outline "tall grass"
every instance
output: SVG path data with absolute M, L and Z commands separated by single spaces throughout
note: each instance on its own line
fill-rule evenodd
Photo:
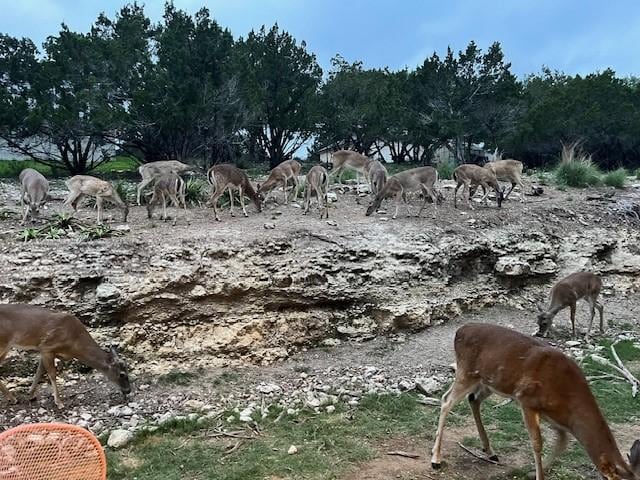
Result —
M 443 159 L 436 165 L 436 169 L 438 173 L 439 179 L 452 179 L 453 173 L 456 167 L 455 161 L 448 159 Z
M 580 147 L 578 141 L 568 145 L 563 145 L 561 160 L 555 170 L 554 175 L 557 183 L 566 186 L 582 188 L 590 186 L 595 186 L 600 184 L 602 174 L 598 167 L 593 163 L 591 156 L 584 152 Z
M 603 177 L 603 183 L 608 186 L 614 187 L 620 189 L 624 188 L 625 181 L 628 174 L 625 168 L 619 168 L 611 172 L 606 173 Z

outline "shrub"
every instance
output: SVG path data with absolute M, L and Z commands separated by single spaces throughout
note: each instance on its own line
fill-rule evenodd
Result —
M 605 174 L 603 178 L 603 182 L 605 185 L 621 189 L 624 188 L 625 181 L 627 176 L 627 171 L 623 168 L 619 168 L 609 172 Z
M 563 145 L 561 160 L 554 172 L 556 182 L 561 185 L 583 188 L 600 184 L 601 180 L 601 173 L 597 166 L 592 162 L 591 156 L 579 149 L 579 142 L 568 145 Z
M 437 172 L 440 179 L 452 179 L 453 172 L 456 167 L 455 161 L 448 159 L 439 162 L 436 167 Z
M 191 178 L 187 180 L 185 188 L 185 201 L 190 204 L 200 206 L 207 200 L 207 184 L 204 180 L 196 178 Z

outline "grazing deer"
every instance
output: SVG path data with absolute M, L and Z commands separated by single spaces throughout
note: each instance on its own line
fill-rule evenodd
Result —
M 597 300 L 602 288 L 602 280 L 596 275 L 590 272 L 576 272 L 557 282 L 552 288 L 550 292 L 550 307 L 545 309 L 542 305 L 538 305 L 539 310 L 538 321 L 539 331 L 535 334 L 538 336 L 547 336 L 552 324 L 553 319 L 557 313 L 568 306 L 570 309 L 570 315 L 573 337 L 576 338 L 575 320 L 576 304 L 578 300 L 584 299 L 590 304 L 590 317 L 585 338 L 588 341 L 595 314 L 596 307 L 599 310 L 600 332 L 604 333 L 603 307 Z
M 228 187 L 230 202 L 230 210 L 231 216 L 235 216 L 233 209 L 233 187 L 239 191 L 240 202 L 244 216 L 248 217 L 244 202 L 244 195 L 247 195 L 253 202 L 259 213 L 261 210 L 261 201 L 258 194 L 254 189 L 247 175 L 244 171 L 233 165 L 229 164 L 220 164 L 212 166 L 207 173 L 207 178 L 209 183 L 213 189 L 209 202 L 213 207 L 215 219 L 220 222 L 217 207 L 218 200 Z
M 21 224 L 24 225 L 28 216 L 33 220 L 39 214 L 39 209 L 43 207 L 49 197 L 49 184 L 47 180 L 41 173 L 34 169 L 28 168 L 22 170 L 19 176 L 20 186 L 20 199 L 23 210 L 23 216 Z
M 157 161 L 148 163 L 140 166 L 138 170 L 142 178 L 142 180 L 137 188 L 137 204 L 141 205 L 141 193 L 144 188 L 160 176 L 172 173 L 178 174 L 197 171 L 197 167 L 185 164 L 176 160 L 167 160 L 165 161 Z
M 579 366 L 560 351 L 535 338 L 527 336 L 506 328 L 487 324 L 467 324 L 457 330 L 454 343 L 457 370 L 454 383 L 443 396 L 439 421 L 431 459 L 432 467 L 436 469 L 441 466 L 441 448 L 446 417 L 452 408 L 467 396 L 484 450 L 491 459 L 498 460 L 492 450 L 480 416 L 480 404 L 494 392 L 511 398 L 520 404 L 533 449 L 537 480 L 544 480 L 544 471 L 567 446 L 569 432 L 580 442 L 600 473 L 608 480 L 640 480 L 640 440 L 636 440 L 631 450 L 630 464 L 626 463 Z M 542 442 L 540 419 L 547 420 L 555 431 L 557 436 L 555 445 L 543 468 L 541 456 Z
M 147 204 L 147 210 L 148 218 L 152 219 L 152 215 L 155 205 L 162 201 L 163 212 L 161 220 L 166 221 L 167 217 L 166 210 L 166 206 L 169 200 L 178 208 L 183 207 L 186 211 L 185 192 L 185 181 L 177 174 L 172 172 L 168 174 L 164 174 L 156 179 L 156 182 L 154 183 L 152 196 L 150 200 Z
M 121 360 L 113 348 L 109 351 L 102 350 L 93 339 L 79 319 L 70 313 L 56 312 L 35 306 L 23 304 L 0 305 L 0 361 L 3 360 L 12 347 L 22 350 L 36 350 L 40 352 L 40 359 L 38 368 L 29 392 L 30 398 L 34 400 L 40 380 L 46 371 L 51 384 L 55 403 L 58 408 L 64 407 L 57 389 L 55 359 L 76 359 L 84 364 L 101 372 L 112 382 L 118 385 L 124 395 L 130 393 L 131 389 L 126 363 Z M 17 398 L 0 382 L 0 391 L 14 404 Z
M 299 189 L 298 178 L 301 168 L 301 164 L 295 160 L 287 160 L 272 169 L 268 178 L 262 185 L 258 185 L 257 193 L 262 198 L 264 192 L 268 192 L 261 202 L 266 203 L 267 199 L 273 194 L 275 195 L 275 190 L 277 186 L 282 185 L 284 196 L 284 203 L 288 204 L 287 186 L 290 179 L 294 187 L 294 191 L 292 199 L 297 199 L 298 189 Z
M 110 183 L 91 176 L 81 175 L 76 175 L 65 182 L 66 185 L 70 192 L 63 205 L 71 205 L 76 212 L 80 200 L 85 196 L 92 196 L 96 198 L 97 214 L 97 222 L 102 224 L 102 207 L 104 199 L 110 201 L 123 211 L 123 222 L 126 222 L 129 211 L 128 205 L 120 197 L 118 193 Z
M 382 189 L 387 181 L 388 175 L 386 167 L 378 160 L 370 160 L 365 167 L 365 175 L 369 181 L 371 194 L 374 198 Z
M 320 165 L 316 165 L 310 169 L 306 177 L 306 181 L 305 202 L 303 214 L 307 214 L 310 207 L 312 194 L 315 192 L 320 212 L 320 219 L 325 217 L 328 218 L 328 211 L 327 202 L 328 204 L 327 194 L 329 187 L 329 175 L 326 169 Z
M 333 153 L 331 159 L 332 163 L 331 178 L 338 175 L 338 181 L 342 186 L 342 175 L 345 170 L 351 170 L 355 171 L 358 185 L 360 185 L 360 173 L 366 177 L 366 167 L 371 160 L 367 157 L 357 152 L 346 150 L 340 150 Z
M 489 194 L 489 187 L 493 188 L 496 194 L 497 207 L 501 207 L 504 196 L 504 188 L 501 189 L 495 174 L 492 170 L 473 164 L 464 164 L 457 167 L 453 173 L 453 178 L 457 183 L 454 192 L 454 207 L 457 208 L 457 193 L 460 187 L 464 186 L 463 191 L 463 195 L 469 208 L 473 211 L 474 207 L 470 204 L 471 190 L 471 186 L 479 186 L 483 188 L 484 194 L 482 200 L 485 205 L 487 204 L 487 198 Z
M 443 197 L 434 187 L 438 179 L 438 172 L 432 167 L 427 166 L 406 170 L 389 177 L 384 186 L 377 194 L 374 200 L 368 207 L 365 215 L 369 216 L 377 210 L 378 210 L 383 200 L 394 196 L 396 200 L 396 208 L 395 213 L 392 218 L 397 218 L 400 201 L 405 203 L 407 210 L 407 216 L 411 215 L 406 197 L 406 193 L 410 193 L 416 191 L 420 191 L 424 196 L 424 202 L 417 215 L 419 217 L 429 199 L 435 204 L 441 203 Z
M 487 163 L 483 166 L 491 171 L 496 175 L 497 180 L 511 183 L 511 187 L 504 196 L 504 200 L 506 200 L 517 184 L 521 191 L 521 196 L 520 200 L 523 204 L 525 201 L 525 193 L 524 184 L 522 180 L 523 167 L 523 163 L 519 161 L 511 159 L 507 159 L 503 160 L 495 160 Z

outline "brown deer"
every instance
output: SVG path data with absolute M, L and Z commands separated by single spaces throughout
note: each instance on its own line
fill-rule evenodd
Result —
M 386 167 L 378 160 L 370 160 L 365 166 L 365 175 L 369 182 L 371 195 L 374 197 L 381 191 L 387 181 L 388 175 Z
M 102 207 L 104 199 L 110 201 L 123 211 L 123 221 L 126 222 L 129 211 L 128 205 L 121 199 L 118 193 L 110 183 L 91 176 L 81 175 L 77 175 L 67 180 L 65 183 L 70 192 L 63 205 L 71 205 L 76 212 L 80 200 L 85 196 L 92 196 L 96 198 L 97 214 L 97 222 L 102 224 Z
M 406 193 L 417 192 L 422 192 L 424 196 L 424 201 L 417 215 L 419 217 L 429 200 L 436 204 L 441 203 L 442 199 L 442 195 L 435 188 L 435 184 L 438 179 L 438 172 L 432 167 L 427 166 L 406 170 L 389 177 L 384 186 L 377 194 L 374 200 L 368 207 L 365 216 L 369 216 L 380 208 L 381 203 L 384 199 L 394 197 L 396 201 L 396 207 L 393 219 L 397 218 L 400 203 L 404 202 L 406 206 L 408 216 L 412 216 L 408 204 L 406 197 Z
M 305 201 L 303 214 L 307 214 L 310 208 L 312 194 L 315 193 L 320 211 L 320 219 L 325 217 L 328 218 L 327 195 L 329 187 L 329 176 L 327 170 L 318 164 L 310 169 L 306 177 Z
M 516 185 L 519 186 L 521 193 L 520 202 L 525 203 L 525 193 L 524 184 L 522 180 L 523 168 L 523 163 L 519 161 L 511 159 L 488 161 L 483 167 L 489 169 L 496 175 L 497 180 L 511 183 L 511 187 L 504 196 L 504 200 L 507 200 Z
M 480 416 L 480 404 L 494 392 L 511 398 L 520 404 L 533 449 L 536 475 L 536 480 L 544 480 L 544 471 L 567 446 L 569 434 L 573 435 L 582 445 L 599 472 L 608 480 L 640 480 L 640 440 L 636 440 L 631 450 L 630 464 L 625 461 L 579 366 L 560 351 L 537 339 L 506 328 L 487 324 L 467 324 L 457 330 L 454 342 L 456 365 L 455 381 L 442 398 L 441 411 L 431 461 L 433 469 L 440 468 L 444 425 L 449 411 L 464 398 L 468 398 L 484 451 L 491 459 L 498 460 L 492 449 Z M 557 435 L 554 447 L 544 466 L 541 459 L 542 443 L 540 420 L 547 420 Z
M 333 153 L 331 158 L 332 166 L 330 177 L 332 178 L 338 175 L 338 181 L 342 186 L 342 176 L 345 170 L 351 170 L 356 172 L 356 177 L 358 185 L 360 185 L 360 173 L 366 177 L 366 169 L 368 164 L 371 160 L 367 157 L 357 152 L 346 150 L 340 150 Z
M 29 215 L 33 221 L 39 212 L 39 209 L 43 207 L 49 197 L 49 184 L 47 180 L 41 173 L 34 169 L 28 168 L 21 171 L 19 176 L 20 188 L 20 199 L 23 210 L 22 224 L 25 224 Z
M 23 304 L 0 305 L 0 362 L 4 359 L 12 347 L 22 350 L 36 350 L 40 352 L 40 362 L 29 392 L 30 398 L 34 399 L 40 380 L 46 371 L 51 384 L 55 403 L 58 408 L 64 407 L 57 389 L 55 359 L 76 359 L 84 364 L 101 372 L 112 382 L 118 385 L 124 395 L 130 393 L 131 389 L 126 363 L 121 360 L 113 348 L 109 351 L 102 350 L 90 335 L 80 320 L 70 313 L 56 312 L 39 307 Z M 16 397 L 0 382 L 0 391 L 12 402 L 16 403 Z
M 220 197 L 224 193 L 225 189 L 229 190 L 231 216 L 235 216 L 233 209 L 233 194 L 232 189 L 237 189 L 239 193 L 241 207 L 243 211 L 244 216 L 248 217 L 244 202 L 244 195 L 247 195 L 253 202 L 259 213 L 261 210 L 261 202 L 259 196 L 253 187 L 247 175 L 244 171 L 233 165 L 229 164 L 220 164 L 212 166 L 207 173 L 207 180 L 214 190 L 209 201 L 213 208 L 216 221 L 220 221 L 217 208 L 217 202 Z
M 595 310 L 598 309 L 600 325 L 600 332 L 604 333 L 603 307 L 598 301 L 598 297 L 602 288 L 602 280 L 596 275 L 590 272 L 576 272 L 557 282 L 552 288 L 550 292 L 550 306 L 545 309 L 542 305 L 538 305 L 539 310 L 538 321 L 539 331 L 535 334 L 538 336 L 547 336 L 552 324 L 553 319 L 558 312 L 567 307 L 570 307 L 570 315 L 573 337 L 576 338 L 575 318 L 577 300 L 584 299 L 590 304 L 590 318 L 584 340 L 588 341 L 593 322 L 595 315 Z
M 186 212 L 185 191 L 185 181 L 177 174 L 172 172 L 156 178 L 153 188 L 152 196 L 147 205 L 147 216 L 151 219 L 155 205 L 162 202 L 163 211 L 162 220 L 166 221 L 167 218 L 166 207 L 169 200 L 178 208 L 183 207 Z
M 287 184 L 291 180 L 294 187 L 293 200 L 297 199 L 298 189 L 299 189 L 298 178 L 301 168 L 301 164 L 295 160 L 287 160 L 272 169 L 268 178 L 262 185 L 258 185 L 257 193 L 263 200 L 261 201 L 265 204 L 267 200 L 273 193 L 275 196 L 275 190 L 278 186 L 282 186 L 284 195 L 284 203 L 288 204 Z M 264 192 L 268 192 L 267 197 L 263 197 Z
M 166 160 L 160 161 L 150 162 L 140 166 L 138 170 L 142 178 L 142 180 L 137 188 L 137 204 L 141 205 L 141 194 L 143 189 L 148 185 L 154 182 L 155 179 L 161 176 L 171 173 L 175 173 L 179 175 L 183 173 L 198 171 L 198 168 L 194 166 L 186 164 L 176 160 Z
M 471 192 L 471 188 L 479 186 L 483 188 L 484 194 L 482 201 L 486 206 L 489 192 L 489 187 L 493 188 L 496 194 L 497 207 L 501 207 L 504 196 L 504 188 L 501 189 L 495 174 L 492 170 L 473 164 L 462 164 L 455 169 L 453 173 L 453 178 L 457 183 L 454 192 L 454 207 L 457 208 L 457 193 L 461 186 L 464 186 L 463 191 L 463 196 L 466 201 L 468 207 L 472 210 L 474 209 L 470 202 L 470 198 L 475 189 Z

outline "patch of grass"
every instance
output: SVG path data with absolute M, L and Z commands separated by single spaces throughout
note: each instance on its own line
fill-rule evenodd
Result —
M 201 179 L 197 178 L 190 178 L 186 181 L 185 192 L 185 202 L 194 206 L 201 206 L 208 198 L 208 186 L 207 182 Z
M 618 168 L 618 169 L 606 173 L 603 177 L 603 183 L 608 186 L 614 187 L 620 189 L 624 188 L 625 183 L 628 172 L 623 168 Z
M 185 386 L 191 384 L 201 373 L 200 369 L 198 372 L 191 371 L 171 370 L 169 373 L 163 374 L 158 377 L 158 382 L 161 384 L 174 385 Z
M 38 171 L 47 177 L 57 176 L 59 175 L 54 175 L 54 171 L 50 166 L 39 163 L 32 160 L 0 160 L 0 177 L 5 178 L 17 178 L 22 170 L 28 168 L 32 168 Z M 61 174 L 65 172 L 61 170 L 55 173 Z
M 444 159 L 437 164 L 436 168 L 438 175 L 440 179 L 452 179 L 453 172 L 457 166 L 454 160 L 448 159 Z
M 575 143 L 568 146 L 563 144 L 562 156 L 561 160 L 554 172 L 556 182 L 560 185 L 581 188 L 599 185 L 601 182 L 601 173 L 597 166 L 592 162 L 591 156 L 579 150 L 579 144 Z
M 118 156 L 100 165 L 92 171 L 96 173 L 133 172 L 137 171 L 140 164 L 134 157 L 122 156 Z

